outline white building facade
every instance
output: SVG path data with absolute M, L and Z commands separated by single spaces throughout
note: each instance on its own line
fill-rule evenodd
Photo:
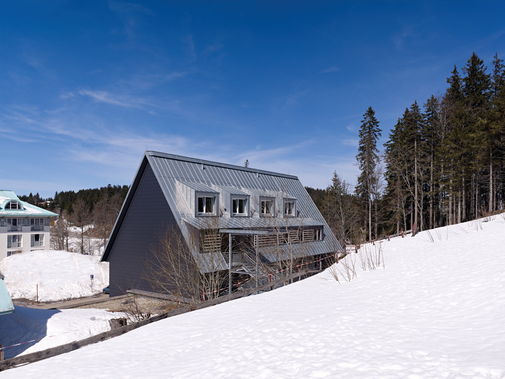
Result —
M 50 217 L 57 216 L 57 214 L 38 207 L 25 202 L 21 201 L 13 191 L 5 190 L 0 190 L 0 260 L 14 254 L 38 250 L 49 250 L 50 244 Z

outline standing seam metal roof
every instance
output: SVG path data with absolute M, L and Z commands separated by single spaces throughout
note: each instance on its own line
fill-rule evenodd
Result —
M 304 256 L 320 255 L 332 252 L 341 251 L 341 247 L 307 192 L 296 176 L 214 162 L 151 151 L 146 151 L 133 182 L 137 182 L 145 164 L 144 158 L 151 167 L 176 221 L 186 240 L 190 238 L 187 223 L 199 229 L 203 223 L 203 218 L 187 213 L 188 206 L 181 207 L 177 192 L 177 181 L 193 189 L 204 188 L 221 188 L 238 193 L 254 194 L 260 196 L 296 199 L 296 205 L 297 217 L 290 218 L 276 217 L 271 218 L 249 217 L 245 218 L 223 217 L 219 218 L 220 228 L 243 229 L 255 227 L 262 228 L 287 226 L 323 226 L 323 241 L 312 242 L 293 247 L 290 251 L 298 251 Z M 194 258 L 202 272 L 208 272 L 217 267 L 226 269 L 227 265 L 222 254 L 202 254 L 198 252 L 192 252 Z M 132 184 L 124 204 L 128 204 L 133 195 L 135 186 Z M 108 243 L 101 260 L 106 260 L 111 247 Z M 123 206 L 118 220 L 125 217 L 128 205 Z M 110 239 L 117 231 L 118 226 L 122 221 L 117 221 Z M 275 260 L 273 253 L 267 252 L 271 259 Z
M 298 217 L 290 219 L 286 223 L 295 226 L 298 220 L 300 224 L 310 226 L 323 226 L 324 240 L 316 243 L 308 243 L 303 247 L 297 247 L 293 250 L 304 250 L 303 255 L 318 255 L 342 250 L 340 245 L 329 228 L 322 216 L 298 178 L 294 176 L 219 163 L 155 152 L 146 151 L 146 156 L 158 180 L 162 190 L 183 234 L 189 239 L 189 235 L 185 222 L 199 228 L 203 224 L 199 217 L 181 214 L 177 206 L 177 195 L 176 182 L 187 183 L 196 189 L 200 185 L 207 187 L 222 188 L 228 190 L 234 189 L 238 193 L 245 193 L 241 190 L 246 190 L 262 196 L 266 193 L 276 193 L 285 198 L 295 198 Z M 249 216 L 247 220 L 232 217 L 219 219 L 220 228 L 230 228 L 259 227 L 263 228 L 272 226 L 268 218 L 253 218 Z M 214 264 L 206 259 L 204 254 L 194 254 L 201 270 L 206 271 Z M 276 218 L 276 222 L 282 226 L 286 219 Z M 220 264 L 225 264 L 224 259 Z

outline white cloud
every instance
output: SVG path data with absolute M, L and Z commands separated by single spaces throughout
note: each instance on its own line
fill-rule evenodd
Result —
M 125 95 L 115 95 L 105 91 L 80 90 L 78 93 L 83 96 L 88 96 L 96 101 L 128 108 L 132 107 L 135 108 L 143 108 L 144 104 L 154 106 L 144 99 Z
M 359 144 L 359 140 L 355 139 L 344 139 L 342 142 L 344 145 L 357 147 Z
M 329 67 L 321 71 L 320 73 L 328 73 L 340 71 L 340 68 L 339 68 L 335 66 L 330 66 L 332 67 Z

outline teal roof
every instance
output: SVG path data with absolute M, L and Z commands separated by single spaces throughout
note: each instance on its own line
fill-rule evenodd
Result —
M 0 216 L 23 217 L 48 217 L 57 216 L 57 214 L 36 206 L 20 200 L 14 192 L 9 190 L 0 190 Z M 22 209 L 5 209 L 6 205 L 12 201 L 15 201 L 21 205 Z
M 0 315 L 8 314 L 14 312 L 14 307 L 11 299 L 4 282 L 3 277 L 0 273 Z

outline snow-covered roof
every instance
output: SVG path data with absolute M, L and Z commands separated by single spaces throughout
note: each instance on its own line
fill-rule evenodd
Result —
M 0 190 L 0 217 L 4 216 L 17 217 L 29 217 L 33 216 L 40 217 L 48 217 L 57 216 L 57 214 L 36 206 L 20 200 L 14 192 L 10 190 Z M 21 205 L 21 209 L 6 209 L 7 204 L 14 201 Z

